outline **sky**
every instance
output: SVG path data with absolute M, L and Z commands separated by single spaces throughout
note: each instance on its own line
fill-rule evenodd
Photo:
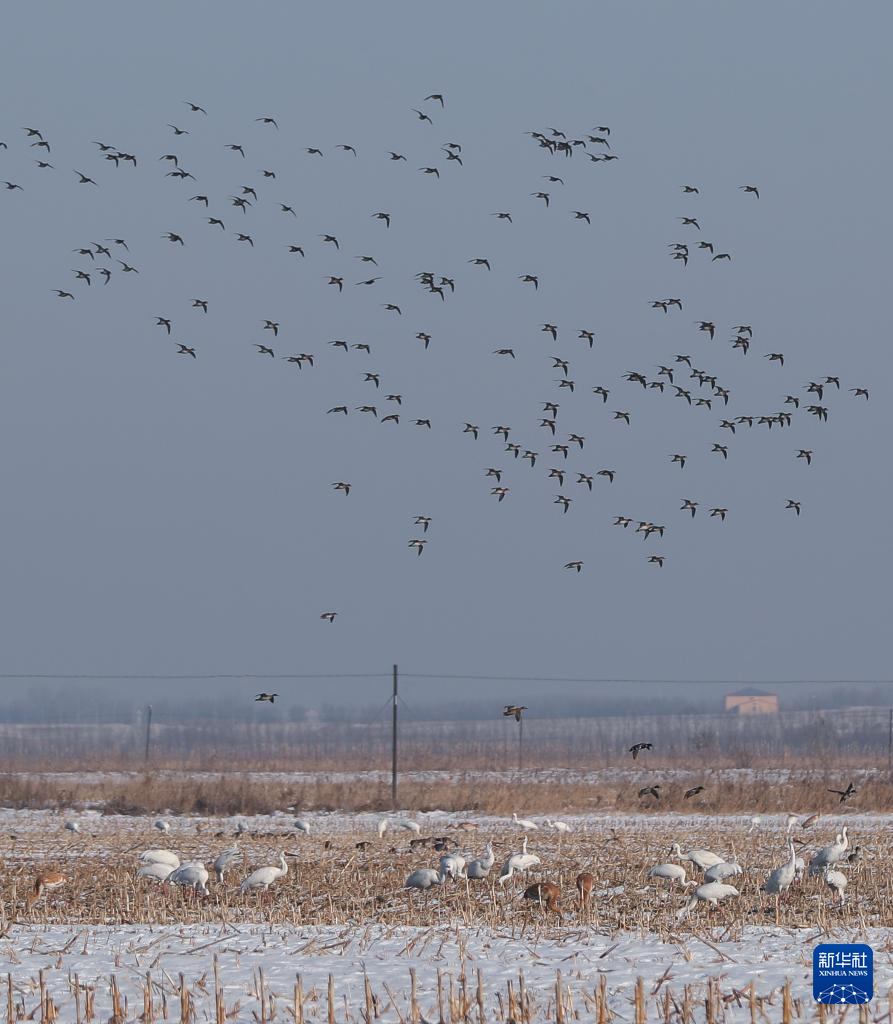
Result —
M 0 192 L 4 328 L 0 356 L 0 462 L 4 484 L 0 556 L 3 687 L 21 689 L 20 675 L 297 674 L 304 679 L 276 683 L 286 701 L 352 700 L 387 690 L 387 679 L 326 680 L 323 675 L 405 672 L 411 698 L 494 703 L 564 691 L 560 683 L 514 685 L 511 677 L 749 681 L 889 679 L 888 603 L 891 543 L 884 519 L 891 500 L 888 311 L 891 143 L 886 123 L 891 11 L 881 3 L 453 3 L 267 3 L 255 9 L 227 2 L 163 3 L 22 4 L 0 44 L 0 178 L 23 186 Z M 622 379 L 631 370 L 653 378 L 681 352 L 733 391 L 728 409 L 703 409 Z M 828 424 L 798 411 L 789 430 L 718 426 L 725 414 L 772 414 L 826 374 L 842 380 L 825 394 Z M 569 159 L 550 155 L 525 132 L 559 130 L 582 139 L 608 125 L 611 150 L 592 142 Z M 108 238 L 126 238 L 135 273 L 71 251 Z M 733 260 L 714 262 L 694 248 L 687 268 L 670 259 L 670 243 L 711 240 Z M 583 434 L 562 487 L 546 473 L 565 461 L 547 446 Z M 413 279 L 426 269 L 456 281 L 444 302 Z M 504 450 L 493 425 L 540 455 L 534 469 Z M 94 140 L 137 155 L 137 168 L 105 162 Z M 561 404 L 555 442 L 539 424 L 546 401 Z M 754 326 L 747 356 L 729 346 L 737 324 Z M 503 468 L 510 493 L 497 503 L 486 468 Z M 575 392 L 559 387 L 553 355 L 569 360 Z M 49 157 L 31 146 L 21 126 L 36 126 L 52 146 Z M 247 184 L 259 198 L 244 215 L 229 200 Z M 638 520 L 667 525 L 663 539 L 633 534 Z M 363 403 L 402 416 L 398 425 L 355 411 Z M 615 483 L 596 477 L 591 495 L 575 478 L 615 468 Z M 168 178 L 173 153 L 196 181 Z M 338 338 L 372 347 L 345 353 L 327 344 Z M 463 165 L 445 160 L 444 143 L 460 143 Z M 117 685 L 151 695 L 153 683 L 131 678 Z M 673 296 L 684 305 L 665 314 L 650 302 Z M 697 330 L 696 320 L 716 321 L 716 340 Z M 679 509 L 684 497 L 701 502 L 695 518 Z M 614 162 L 590 162 L 585 152 L 617 154 Z M 312 352 L 313 368 L 281 358 Z M 567 515 L 553 501 L 558 493 L 574 498 Z M 794 457 L 800 447 L 815 451 L 811 467 Z M 668 461 L 673 452 L 690 455 L 684 471 Z M 183 679 L 183 696 L 208 690 Z M 557 342 L 539 329 L 557 323 Z

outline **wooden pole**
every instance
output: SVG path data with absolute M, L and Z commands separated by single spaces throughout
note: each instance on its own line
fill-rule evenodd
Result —
M 391 797 L 392 809 L 397 810 L 398 751 L 398 665 L 393 665 L 392 716 L 392 766 Z
M 148 705 L 146 709 L 146 727 L 145 744 L 144 761 L 148 764 L 150 756 L 151 730 L 152 716 L 152 706 Z

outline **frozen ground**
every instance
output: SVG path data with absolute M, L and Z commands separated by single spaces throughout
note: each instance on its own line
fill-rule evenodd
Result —
M 452 977 L 458 991 L 464 975 L 473 1004 L 478 970 L 482 972 L 486 1020 L 503 1019 L 497 1000 L 523 971 L 533 1021 L 553 1019 L 556 972 L 560 970 L 570 1006 L 589 1020 L 595 992 L 604 976 L 609 1006 L 620 1021 L 632 1019 L 636 978 L 643 978 L 648 1021 L 661 1019 L 667 991 L 678 1003 L 689 985 L 695 1020 L 703 1019 L 706 978 L 716 978 L 721 1000 L 727 998 L 724 1021 L 749 1020 L 747 989 L 752 980 L 763 1020 L 781 1020 L 782 987 L 789 978 L 793 1000 L 800 1000 L 801 1019 L 812 1020 L 817 1012 L 811 997 L 812 946 L 821 941 L 867 941 L 875 948 L 875 1017 L 886 1002 L 893 978 L 891 929 L 833 934 L 749 928 L 734 940 L 715 934 L 658 937 L 627 934 L 609 936 L 577 929 L 547 938 L 485 928 L 388 928 L 378 927 L 294 929 L 261 925 L 237 928 L 221 925 L 213 927 L 32 928 L 13 926 L 0 947 L 0 969 L 13 977 L 15 998 L 29 1014 L 38 1001 L 37 978 L 40 970 L 56 1006 L 67 1019 L 74 1004 L 70 981 L 76 974 L 81 985 L 95 986 L 97 1015 L 104 1020 L 112 1013 L 109 992 L 112 974 L 128 1003 L 128 1020 L 143 1008 L 143 987 L 150 974 L 157 1015 L 164 995 L 169 1005 L 179 1002 L 179 974 L 191 991 L 198 1021 L 214 1015 L 213 959 L 216 955 L 228 1014 L 239 1003 L 234 1019 L 260 1019 L 258 969 L 263 969 L 265 995 L 274 997 L 285 1020 L 293 1004 L 296 975 L 302 976 L 305 1018 L 326 1018 L 328 975 L 334 976 L 337 1020 L 361 1020 L 366 973 L 383 1022 L 397 1024 L 410 1018 L 410 968 L 417 973 L 419 1007 L 425 1020 L 437 1021 L 437 971 Z

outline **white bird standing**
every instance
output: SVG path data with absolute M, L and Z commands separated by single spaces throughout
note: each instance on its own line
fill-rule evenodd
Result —
M 789 839 L 790 860 L 773 871 L 761 887 L 761 891 L 775 895 L 775 906 L 776 924 L 779 923 L 779 898 L 793 883 L 796 873 L 796 857 L 793 840 Z
M 172 869 L 179 867 L 181 862 L 178 856 L 171 851 L 164 849 L 151 849 L 142 852 L 139 857 L 140 863 L 149 863 L 156 862 L 169 864 Z
M 189 887 L 203 895 L 209 895 L 207 884 L 209 875 L 207 870 L 202 862 L 188 862 L 173 870 L 166 880 L 174 884 Z
M 416 889 L 424 891 L 429 890 L 432 886 L 442 884 L 444 879 L 440 872 L 430 868 L 423 868 L 413 872 L 408 876 L 404 885 L 404 889 Z
M 137 872 L 137 878 L 149 878 L 159 882 L 163 882 L 167 880 L 170 875 L 175 869 L 171 864 L 163 862 L 153 861 L 143 865 Z
M 837 863 L 844 855 L 848 847 L 847 825 L 836 837 L 835 843 L 828 845 L 817 852 L 810 863 L 808 872 L 810 876 L 819 874 L 828 866 Z
M 517 813 L 513 811 L 513 823 L 519 827 L 528 831 L 539 830 L 539 826 L 531 820 L 527 819 L 519 819 Z
M 743 869 L 739 863 L 732 861 L 730 862 L 722 862 L 712 866 L 707 869 L 704 874 L 705 881 L 709 882 L 718 881 L 722 881 L 730 877 L 743 873 Z
M 501 869 L 498 882 L 501 886 L 516 873 L 522 873 L 527 871 L 531 868 L 539 865 L 541 861 L 537 855 L 527 853 L 528 840 L 525 835 L 522 845 L 522 852 L 510 855 L 504 862 Z
M 233 847 L 228 850 L 220 854 L 213 862 L 213 868 L 217 882 L 222 883 L 224 879 L 224 874 L 234 862 L 241 858 L 241 852 L 237 847 Z
M 724 862 L 725 859 L 710 851 L 702 849 L 694 849 L 683 853 L 678 843 L 674 843 L 670 853 L 679 859 L 688 861 L 694 864 L 702 871 L 715 865 Z
M 798 824 L 799 820 L 798 816 L 793 814 L 788 814 L 786 820 L 786 832 L 789 834 L 796 825 Z
M 401 819 L 396 822 L 396 825 L 401 828 L 412 832 L 416 834 L 419 834 L 421 830 L 421 826 L 417 822 L 407 819 Z
M 654 866 L 648 871 L 648 878 L 658 878 L 667 880 L 670 888 L 677 882 L 683 885 L 691 884 L 686 879 L 686 874 L 685 869 L 680 865 L 669 863 L 662 863 Z
M 546 817 L 545 822 L 546 826 L 559 833 L 567 833 L 572 831 L 570 825 L 565 822 L 558 820 L 552 820 Z
M 389 823 L 387 819 L 381 819 L 378 823 L 377 828 L 378 834 L 381 839 L 389 827 Z
M 694 891 L 685 906 L 677 915 L 677 919 L 681 920 L 686 917 L 699 901 L 707 903 L 715 907 L 722 900 L 733 897 L 737 897 L 739 893 L 735 887 L 721 882 L 710 882 L 698 886 Z
M 748 831 L 749 833 L 754 831 L 762 822 L 762 817 L 758 815 L 751 817 L 750 822 L 750 827 Z
M 244 893 L 251 890 L 261 888 L 267 890 L 271 884 L 288 873 L 288 866 L 283 852 L 279 856 L 279 864 L 261 867 L 252 872 L 240 885 L 240 892 Z
M 170 826 L 168 822 L 163 819 L 158 819 L 153 823 L 153 827 L 157 830 L 161 831 L 162 833 L 166 833 L 170 831 Z
M 80 827 L 77 821 L 68 820 L 64 824 L 64 829 L 73 833 L 80 833 Z
M 310 823 L 303 819 L 294 819 L 294 827 L 296 830 L 305 834 L 310 834 L 311 830 Z
M 824 878 L 826 883 L 839 899 L 839 905 L 842 906 L 845 899 L 845 895 L 844 891 L 848 883 L 847 877 L 840 871 L 830 867 L 825 868 Z
M 488 843 L 483 856 L 471 861 L 467 866 L 466 871 L 466 877 L 470 879 L 483 879 L 488 877 L 489 873 L 493 866 L 495 859 L 492 843 Z

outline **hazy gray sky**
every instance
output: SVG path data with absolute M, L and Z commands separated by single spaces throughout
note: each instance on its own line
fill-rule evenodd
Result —
M 734 679 L 889 678 L 889 317 L 889 5 L 575 2 L 240 4 L 20 4 L 1 41 L 0 175 L 25 189 L 0 192 L 4 329 L 0 368 L 3 492 L 0 607 L 4 672 L 376 672 L 396 661 L 409 672 Z M 729 407 L 706 410 L 621 380 L 632 369 L 653 376 L 681 352 L 733 390 Z M 720 430 L 722 415 L 777 413 L 786 394 L 838 373 L 844 390 L 826 393 L 827 425 L 801 412 L 790 429 Z M 579 139 L 597 125 L 611 126 L 612 164 L 550 157 L 523 133 L 554 126 Z M 92 264 L 70 250 L 109 237 L 127 238 L 136 273 L 85 286 L 70 271 Z M 539 422 L 542 401 L 560 401 L 559 432 L 586 435 L 563 488 L 546 471 L 563 463 Z M 694 255 L 687 270 L 669 259 L 668 242 L 704 238 L 734 255 L 730 264 Z M 354 412 L 394 391 L 404 395 L 399 427 Z M 540 457 L 535 469 L 506 453 L 490 427 L 504 423 Z M 668 525 L 664 540 L 646 540 L 610 525 L 619 513 Z M 421 269 L 455 277 L 457 292 L 442 303 L 412 280 Z M 38 126 L 50 143 L 52 169 L 37 169 L 21 126 Z M 423 558 L 407 547 L 418 513 L 434 517 Z M 137 154 L 139 167 L 114 169 L 91 139 Z M 754 345 L 746 358 L 728 345 L 734 324 L 753 324 Z M 576 392 L 558 389 L 550 355 L 569 358 Z M 498 505 L 483 470 L 504 467 L 511 494 Z M 245 216 L 228 202 L 246 184 L 260 199 Z M 615 484 L 597 478 L 591 496 L 574 476 L 614 468 Z M 198 181 L 165 178 L 171 152 Z M 651 299 L 681 296 L 683 313 L 651 310 Z M 299 371 L 278 357 L 313 352 L 316 366 Z M 371 344 L 371 354 L 330 348 L 333 338 Z M 446 163 L 442 143 L 460 142 L 464 166 Z M 702 502 L 694 521 L 678 510 L 683 496 Z M 551 502 L 559 491 L 576 499 L 568 515 Z M 581 327 L 597 332 L 593 350 L 575 337 Z M 730 508 L 725 524 L 705 515 L 716 504 Z M 543 321 L 560 326 L 557 344 L 538 330 Z M 196 346 L 197 360 L 177 355 L 175 341 Z M 682 473 L 667 458 L 677 450 L 691 457 Z M 729 444 L 728 462 L 709 452 L 714 440 Z M 794 458 L 799 447 L 815 449 L 811 468 Z M 260 329 L 264 317 L 281 323 L 278 339 Z M 716 320 L 713 344 L 693 323 Z M 271 343 L 278 359 L 259 357 L 253 343 Z M 172 338 L 153 324 L 156 315 L 173 319 Z M 461 432 L 465 420 L 481 425 L 479 442 Z M 598 383 L 612 388 L 606 406 L 590 390 Z M 544 188 L 553 196 L 549 210 L 529 194 Z M 365 370 L 381 373 L 381 392 L 362 379 Z M 783 506 L 789 497 L 803 501 L 799 520 Z M 630 410 L 632 426 L 613 421 L 612 409 Z M 329 274 L 345 277 L 344 294 L 325 284 Z M 339 479 L 353 483 L 348 499 L 330 488 Z M 189 305 L 198 296 L 211 302 L 207 317 Z M 572 558 L 586 561 L 581 575 L 561 568 Z M 592 227 L 572 220 L 572 209 L 591 213 Z M 72 290 L 76 302 L 56 300 L 51 288 Z M 655 551 L 668 559 L 662 571 L 645 560 Z M 288 242 L 304 245 L 306 258 L 286 254 Z M 676 218 L 698 215 L 701 235 Z M 870 386 L 867 404 L 845 390 Z M 538 292 L 516 279 L 539 274 Z M 391 211 L 390 230 L 370 214 Z M 466 263 L 487 256 L 492 273 Z M 422 97 L 442 91 L 446 109 Z M 737 189 L 758 183 L 759 201 Z M 100 185 L 79 185 L 74 167 Z M 209 212 L 188 198 L 209 194 Z M 340 253 L 317 237 L 336 234 Z M 784 352 L 783 369 L 762 355 Z M 253 120 L 275 116 L 279 132 Z M 416 170 L 436 164 L 440 181 Z M 434 336 L 426 353 L 414 333 Z M 344 402 L 349 417 L 324 414 Z M 511 210 L 511 226 L 489 215 Z M 183 249 L 160 236 L 180 232 Z

